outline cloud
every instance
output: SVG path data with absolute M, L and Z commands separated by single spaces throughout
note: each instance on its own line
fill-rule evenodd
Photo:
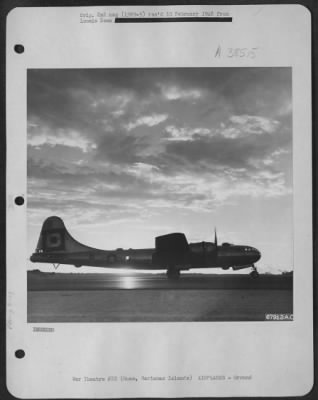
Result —
M 133 122 L 131 122 L 126 125 L 126 129 L 129 131 L 133 129 L 142 125 L 146 125 L 147 126 L 152 127 L 161 123 L 166 120 L 167 120 L 168 116 L 169 115 L 163 114 L 153 114 L 151 115 L 147 115 L 140 117 Z
M 168 136 L 163 138 L 164 140 L 175 141 L 184 141 L 193 140 L 196 135 L 204 136 L 205 135 L 210 135 L 212 134 L 210 130 L 206 128 L 192 128 L 178 127 L 170 125 L 165 128 L 165 130 L 168 134 Z
M 124 135 L 126 134 L 118 132 L 116 133 L 109 134 L 101 139 L 98 145 L 96 156 L 96 160 L 104 162 L 112 162 L 118 164 L 133 164 L 137 162 L 141 162 L 143 159 L 143 153 L 148 147 L 148 142 L 146 137 L 141 137 L 129 135 Z
M 229 138 L 221 135 L 203 136 L 192 136 L 190 140 L 176 140 L 168 141 L 162 152 L 157 155 L 158 163 L 163 168 L 171 172 L 176 171 L 192 171 L 198 173 L 205 170 L 212 170 L 218 167 L 245 168 L 250 165 L 250 160 L 263 158 L 266 154 L 272 150 L 273 144 L 269 134 L 265 134 L 258 139 L 251 137 L 243 138 Z
M 84 153 L 96 149 L 96 144 L 90 140 L 82 136 L 80 132 L 70 129 L 64 129 L 60 128 L 53 131 L 51 128 L 32 123 L 28 124 L 28 145 L 34 147 L 39 147 L 45 145 L 53 147 L 58 146 L 58 145 L 81 149 Z
M 236 203 L 241 196 L 250 196 L 258 199 L 285 195 L 290 193 L 292 127 L 291 108 L 291 70 L 287 68 L 168 68 L 164 69 L 28 70 L 28 136 L 29 154 L 28 182 L 31 197 L 60 194 L 60 205 L 71 197 L 78 200 L 77 206 L 84 209 L 84 204 L 120 204 L 123 208 L 155 210 L 165 207 L 193 210 L 211 210 L 223 203 Z
M 165 131 L 169 134 L 163 139 L 173 141 L 192 141 L 204 136 L 209 137 L 216 136 L 216 135 L 231 139 L 243 138 L 250 135 L 261 135 L 265 133 L 274 134 L 279 128 L 280 124 L 278 121 L 258 116 L 245 115 L 233 115 L 226 121 L 221 122 L 219 128 L 213 128 L 199 127 L 193 128 L 189 127 L 172 125 L 166 126 Z
M 222 134 L 226 137 L 239 137 L 243 136 L 247 134 L 254 134 L 259 135 L 265 132 L 268 133 L 273 133 L 277 130 L 279 126 L 279 121 L 268 118 L 257 116 L 243 114 L 245 115 L 234 115 L 229 118 L 229 122 L 233 125 L 228 128 L 223 130 Z
M 262 151 L 248 142 L 242 144 L 242 139 L 230 139 L 219 136 L 195 135 L 191 141 L 168 141 L 159 155 L 146 157 L 144 162 L 140 161 L 142 152 L 148 144 L 133 136 L 112 135 L 98 148 L 99 154 L 95 164 L 78 163 L 61 165 L 29 159 L 28 168 L 29 208 L 47 207 L 54 213 L 58 208 L 71 211 L 70 204 L 79 209 L 94 210 L 89 212 L 90 218 L 97 222 L 106 211 L 108 218 L 118 219 L 114 205 L 124 210 L 128 219 L 141 215 L 156 215 L 163 209 L 181 209 L 199 212 L 207 212 L 225 204 L 231 204 L 240 197 L 261 198 L 282 196 L 290 193 L 290 189 L 286 184 L 284 174 L 267 167 L 255 165 L 250 160 L 264 154 L 265 144 Z M 270 153 L 276 155 L 284 151 L 280 149 Z M 59 193 L 57 202 L 55 194 Z
M 287 148 L 278 148 L 278 149 L 273 151 L 273 152 L 263 159 L 264 164 L 267 165 L 273 165 L 278 162 L 276 161 L 280 159 L 285 155 L 285 156 L 287 155 L 291 156 L 291 149 Z
M 180 87 L 174 86 L 162 86 L 162 94 L 165 99 L 170 100 L 196 100 L 202 97 L 202 91 L 197 89 L 181 89 Z

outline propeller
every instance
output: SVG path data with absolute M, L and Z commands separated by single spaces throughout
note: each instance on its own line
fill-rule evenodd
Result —
M 217 231 L 215 227 L 214 232 L 214 237 L 215 251 L 215 255 L 217 261 L 218 255 L 218 244 L 217 235 Z

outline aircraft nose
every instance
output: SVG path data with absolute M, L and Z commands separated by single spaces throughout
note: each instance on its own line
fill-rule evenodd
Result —
M 258 262 L 256 261 L 260 260 L 261 256 L 261 252 L 257 249 L 254 249 L 254 251 L 255 261 L 253 262 Z

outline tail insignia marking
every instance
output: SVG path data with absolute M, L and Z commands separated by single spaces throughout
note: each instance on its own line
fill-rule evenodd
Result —
M 59 229 L 55 229 L 44 233 L 44 237 L 45 251 L 56 250 L 65 250 L 64 241 L 64 231 Z

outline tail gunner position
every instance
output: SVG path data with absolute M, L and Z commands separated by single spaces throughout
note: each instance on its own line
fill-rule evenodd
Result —
M 62 264 L 70 264 L 76 267 L 89 266 L 111 268 L 127 268 L 145 270 L 157 270 L 166 269 L 168 278 L 178 278 L 181 270 L 186 270 L 198 268 L 217 268 L 237 270 L 247 268 L 252 268 L 251 276 L 257 277 L 258 273 L 254 264 L 261 258 L 261 253 L 255 247 L 224 243 L 218 246 L 216 231 L 214 242 L 205 242 L 189 243 L 183 233 L 173 233 L 161 236 L 155 237 L 155 248 L 137 249 L 131 249 L 101 250 L 81 244 L 72 237 L 66 229 L 61 217 L 51 216 L 44 221 L 36 249 L 30 258 L 31 262 L 44 263 L 52 263 L 55 268 Z

